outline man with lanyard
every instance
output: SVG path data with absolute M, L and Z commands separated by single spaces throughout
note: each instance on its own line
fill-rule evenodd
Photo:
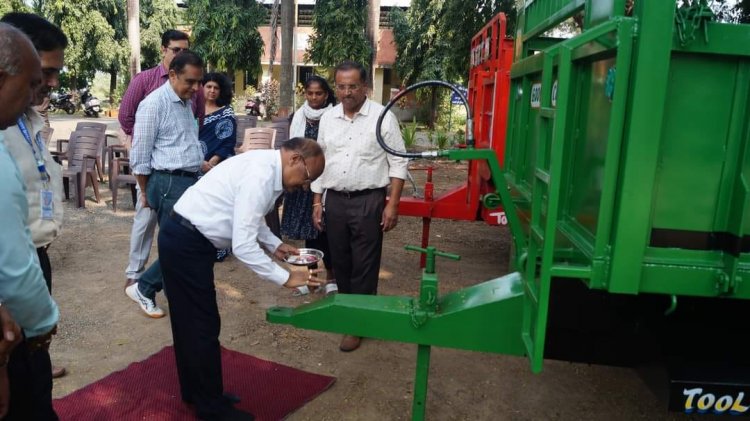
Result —
M 51 294 L 52 277 L 51 264 L 47 251 L 50 245 L 60 233 L 63 217 L 62 194 L 62 168 L 52 158 L 41 136 L 41 131 L 45 126 L 44 119 L 32 107 L 28 107 L 24 115 L 18 118 L 15 126 L 4 131 L 5 145 L 20 170 L 26 189 L 28 204 L 28 224 L 48 289 Z M 64 64 L 64 51 L 68 43 L 67 37 L 60 29 L 40 16 L 28 13 L 8 13 L 0 21 L 11 25 L 22 31 L 30 38 L 40 57 L 42 72 L 42 82 L 34 97 L 32 105 L 41 104 L 51 91 L 59 86 L 59 74 Z M 56 367 L 53 370 L 53 378 L 64 376 L 66 371 L 64 367 Z
M 198 139 L 198 123 L 191 110 L 190 99 L 200 87 L 200 82 L 203 76 L 203 60 L 196 54 L 188 50 L 177 55 L 170 64 L 169 81 L 153 92 L 139 105 L 136 117 L 130 163 L 141 191 L 141 200 L 144 207 L 153 209 L 156 213 L 159 224 L 163 224 L 176 202 L 187 188 L 195 183 L 204 158 L 203 150 Z M 137 283 L 125 288 L 125 292 L 149 317 L 156 318 L 164 317 L 164 312 L 155 304 L 155 295 L 162 289 L 163 283 L 161 268 L 157 259 L 142 275 Z
M 140 103 L 151 93 L 168 81 L 170 64 L 177 54 L 189 48 L 189 39 L 187 34 L 177 30 L 171 29 L 162 33 L 162 62 L 157 66 L 139 73 L 133 78 L 124 94 L 118 115 L 121 131 L 120 135 L 122 143 L 130 150 L 132 143 L 133 130 L 136 122 L 136 113 Z M 140 191 L 140 187 L 136 186 L 138 190 L 136 209 L 131 234 L 125 289 L 136 283 L 146 268 L 151 248 L 156 224 L 156 213 L 150 208 L 143 206 L 142 198 L 145 192 Z M 202 89 L 198 89 L 191 99 L 192 109 L 194 116 L 201 120 L 204 116 L 205 102 Z M 153 314 L 164 314 L 160 310 Z
M 21 174 L 5 146 L 4 131 L 10 126 L 16 124 L 17 119 L 28 106 L 42 79 L 39 57 L 30 41 L 22 32 L 7 24 L 0 22 L 0 105 L 0 165 L 0 220 L 4 224 L 0 234 L 0 304 L 23 329 L 23 340 L 13 348 L 11 343 L 16 341 L 15 335 L 4 335 L 0 341 L 0 359 L 0 416 L 5 420 L 58 420 L 52 405 L 52 388 L 51 367 L 48 348 L 59 317 L 59 309 L 48 292 L 27 224 L 28 204 Z M 8 320 L 3 313 L 3 322 Z M 12 348 L 9 358 L 7 352 Z

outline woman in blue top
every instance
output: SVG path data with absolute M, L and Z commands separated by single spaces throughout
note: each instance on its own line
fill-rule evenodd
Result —
M 284 195 L 284 207 L 281 228 L 281 233 L 291 239 L 305 240 L 305 247 L 323 250 L 327 277 L 327 283 L 324 290 L 329 294 L 337 291 L 326 234 L 315 229 L 312 222 L 312 198 L 314 194 L 310 191 L 299 190 Z M 320 117 L 336 104 L 336 99 L 333 91 L 325 79 L 314 74 L 308 78 L 304 85 L 306 101 L 294 114 L 290 127 L 290 138 L 297 137 L 304 137 L 317 140 Z M 294 292 L 298 295 L 305 295 L 310 291 L 304 286 L 299 288 Z
M 233 94 L 230 80 L 221 73 L 207 73 L 202 80 L 205 100 L 205 116 L 199 132 L 199 140 L 204 152 L 204 161 L 201 167 L 201 172 L 205 174 L 222 161 L 234 155 L 234 150 L 236 142 L 236 120 L 231 106 Z M 230 254 L 230 249 L 217 250 L 217 261 L 222 261 Z
M 236 140 L 236 122 L 231 104 L 233 95 L 231 81 L 221 73 L 207 73 L 202 80 L 205 99 L 205 116 L 199 132 L 199 140 L 204 151 L 204 162 L 200 171 L 206 173 L 220 162 L 234 155 L 234 151 Z

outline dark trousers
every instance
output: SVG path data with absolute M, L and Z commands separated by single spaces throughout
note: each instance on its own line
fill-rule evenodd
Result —
M 359 192 L 355 195 L 347 195 L 329 190 L 327 194 L 325 220 L 329 246 L 339 292 L 344 293 L 373 295 L 377 293 L 378 280 L 382 250 L 383 235 L 381 223 L 385 202 L 385 189 L 375 189 L 365 192 Z
M 162 225 L 169 216 L 174 206 L 185 191 L 197 181 L 197 178 L 183 176 L 181 175 L 172 175 L 160 172 L 153 172 L 149 178 L 147 186 L 147 198 L 150 205 L 157 213 L 157 220 L 160 226 Z M 141 293 L 147 298 L 154 299 L 156 293 L 162 290 L 163 282 L 160 261 L 161 253 L 159 259 L 155 260 L 151 265 L 141 276 L 138 281 L 138 287 Z
M 59 420 L 52 406 L 52 378 L 50 357 L 48 351 L 43 349 L 36 350 L 30 353 L 25 340 L 18 344 L 11 354 L 7 367 L 10 390 L 9 412 L 3 420 L 36 421 Z
M 39 261 L 48 289 L 51 295 L 51 283 L 52 279 L 51 268 L 51 263 L 49 257 L 47 253 L 47 247 L 41 247 L 36 249 L 38 255 Z
M 162 223 L 158 238 L 158 247 L 166 293 L 170 306 L 170 317 L 178 375 L 183 401 L 194 403 L 199 418 L 208 420 L 219 418 L 231 405 L 223 396 L 222 365 L 219 339 L 220 327 L 220 317 L 217 304 L 213 270 L 217 250 L 202 234 L 193 228 L 185 227 L 190 223 L 180 222 L 180 217 L 175 215 L 168 218 Z

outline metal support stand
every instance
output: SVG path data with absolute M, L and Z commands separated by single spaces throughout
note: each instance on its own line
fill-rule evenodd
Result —
M 424 420 L 425 416 L 427 393 L 429 369 L 430 360 L 431 346 L 427 345 L 419 345 L 418 347 L 416 373 L 415 378 L 412 420 L 415 421 Z

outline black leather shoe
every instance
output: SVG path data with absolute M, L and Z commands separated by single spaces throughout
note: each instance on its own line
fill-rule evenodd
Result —
M 230 393 L 224 393 L 223 396 L 226 401 L 230 404 L 233 405 L 241 402 L 241 398 L 237 395 Z M 194 404 L 193 400 L 190 398 L 183 398 L 182 400 L 186 403 L 191 405 Z
M 232 407 L 221 416 L 217 418 L 213 418 L 217 421 L 254 421 L 255 418 L 254 415 L 248 412 L 237 409 L 237 408 Z

